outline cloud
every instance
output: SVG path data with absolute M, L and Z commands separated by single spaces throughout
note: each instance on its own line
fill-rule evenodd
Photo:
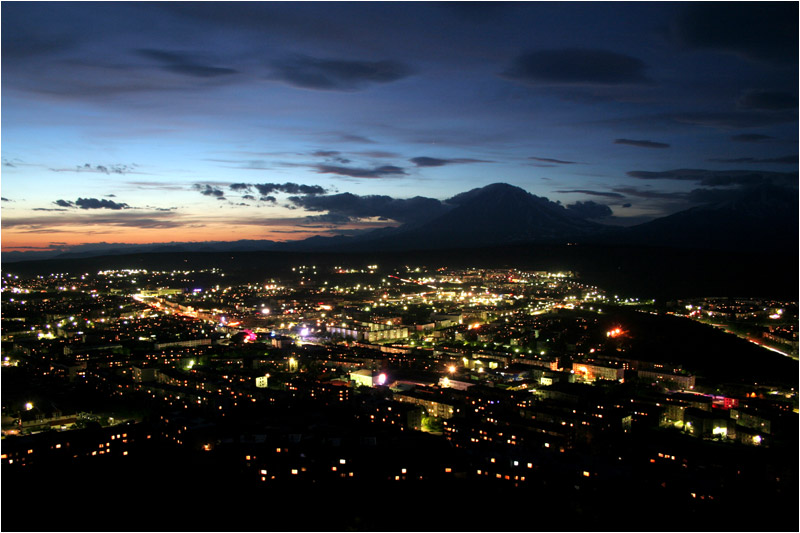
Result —
M 534 160 L 536 161 L 548 163 L 563 164 L 576 164 L 576 162 L 572 161 L 567 161 L 549 158 L 533 157 L 529 157 L 528 159 Z
M 796 93 L 792 93 L 779 91 L 759 91 L 753 90 L 744 93 L 737 103 L 739 108 L 744 109 L 775 111 L 798 109 L 798 97 Z
M 72 207 L 74 207 L 74 203 L 70 201 L 68 201 L 61 199 L 59 199 L 53 202 L 53 203 L 58 206 L 67 208 Z
M 344 157 L 342 157 L 340 151 L 328 150 L 319 150 L 312 153 L 311 155 L 315 157 L 321 157 L 337 162 L 341 164 L 346 164 L 350 163 L 350 160 Z
M 354 134 L 340 133 L 331 134 L 333 142 L 359 143 L 362 144 L 376 144 L 376 141 L 361 135 Z
M 59 169 L 53 168 L 48 169 L 55 172 L 97 172 L 107 174 L 107 175 L 114 174 L 124 175 L 133 172 L 137 165 L 133 164 L 129 165 L 125 164 L 101 165 L 94 165 L 87 163 L 83 165 L 78 165 L 73 168 L 63 168 Z
M 714 50 L 733 54 L 755 61 L 782 64 L 797 64 L 798 11 L 796 2 L 735 2 L 727 3 L 705 2 L 684 4 L 685 8 L 673 25 L 673 37 L 681 44 L 690 48 Z
M 371 169 L 367 168 L 357 168 L 328 165 L 314 165 L 318 173 L 325 173 L 336 174 L 344 176 L 359 178 L 381 178 L 402 175 L 407 174 L 402 168 L 390 165 L 385 165 Z
M 760 127 L 797 121 L 797 114 L 789 112 L 767 112 L 760 110 L 741 110 L 743 111 L 720 112 L 687 112 L 674 114 L 667 117 L 678 123 L 690 124 L 726 129 L 735 128 L 743 128 Z
M 10 202 L 13 201 L 9 199 L 4 197 L 0 197 L 0 201 L 6 202 Z
M 662 179 L 667 180 L 696 181 L 703 185 L 712 186 L 751 185 L 764 183 L 783 184 L 797 182 L 797 173 L 790 173 L 750 170 L 724 170 L 688 169 L 677 169 L 660 172 L 638 171 L 630 171 L 625 174 L 631 177 L 646 180 Z
M 309 211 L 326 211 L 330 216 L 326 221 L 352 221 L 360 219 L 376 217 L 406 223 L 427 220 L 444 212 L 450 208 L 437 199 L 416 196 L 409 199 L 398 199 L 383 195 L 373 195 L 361 196 L 350 193 L 340 193 L 340 194 L 320 196 L 290 197 L 292 203 Z
M 207 184 L 194 184 L 193 188 L 197 190 L 202 194 L 206 196 L 210 196 L 215 197 L 220 199 L 224 199 L 224 192 L 220 189 Z
M 688 194 L 684 192 L 674 192 L 651 190 L 644 190 L 626 186 L 627 187 L 616 187 L 612 190 L 627 196 L 632 196 L 641 198 L 661 200 L 680 201 L 684 201 Z
M 376 150 L 368 151 L 355 152 L 355 154 L 366 157 L 379 158 L 399 158 L 400 156 L 399 154 L 392 152 Z
M 602 85 L 640 84 L 648 81 L 644 73 L 645 63 L 635 57 L 597 49 L 576 49 L 543 50 L 522 54 L 513 60 L 512 65 L 500 75 L 509 79 L 526 83 L 568 85 Z
M 624 139 L 615 139 L 614 143 L 634 146 L 646 148 L 655 148 L 659 149 L 668 148 L 671 146 L 669 144 L 647 140 L 638 140 Z
M 600 218 L 612 215 L 614 213 L 609 206 L 604 204 L 600 204 L 593 201 L 580 201 L 566 205 L 567 210 L 574 215 L 583 218 Z
M 237 71 L 229 68 L 216 67 L 202 64 L 194 59 L 189 54 L 152 49 L 138 49 L 137 54 L 143 57 L 156 60 L 162 64 L 161 68 L 168 71 L 193 77 L 204 78 L 216 77 L 229 75 L 237 73 Z
M 624 198 L 624 195 L 619 193 L 613 192 L 599 191 L 580 189 L 574 189 L 570 190 L 558 190 L 553 192 L 560 193 L 580 193 L 584 194 L 604 197 L 615 198 Z
M 173 219 L 175 213 L 155 213 L 122 211 L 111 214 L 101 214 L 83 215 L 73 211 L 69 214 L 58 216 L 48 215 L 37 217 L 3 218 L 3 226 L 10 228 L 21 228 L 30 231 L 46 230 L 55 231 L 61 231 L 58 226 L 75 226 L 84 227 L 92 225 L 106 226 L 132 227 L 145 229 L 160 228 L 170 228 L 183 227 L 185 223 Z
M 76 206 L 82 209 L 109 209 L 114 210 L 129 209 L 128 204 L 115 202 L 111 200 L 91 198 L 78 198 L 75 202 Z
M 263 196 L 266 196 L 277 192 L 281 192 L 289 194 L 314 195 L 324 194 L 328 191 L 320 185 L 311 185 L 299 184 L 291 182 L 287 182 L 282 184 L 276 183 L 265 183 L 261 184 L 249 183 L 234 183 L 229 185 L 230 189 L 239 192 L 243 191 L 248 192 L 254 190 Z
M 731 136 L 731 140 L 738 142 L 758 142 L 766 140 L 774 139 L 774 137 L 762 134 L 754 134 L 740 134 Z
M 421 156 L 412 158 L 409 160 L 418 167 L 437 167 L 452 164 L 477 163 L 491 163 L 492 161 L 465 158 L 455 159 L 444 159 Z
M 745 157 L 728 159 L 718 158 L 710 159 L 708 160 L 714 162 L 735 163 L 769 163 L 792 164 L 798 164 L 798 155 L 789 155 L 776 158 L 761 158 Z
M 403 63 L 389 60 L 377 61 L 359 61 L 335 59 L 323 59 L 299 55 L 294 57 L 272 63 L 274 78 L 281 80 L 293 86 L 307 89 L 351 91 L 361 89 L 373 84 L 393 82 L 404 78 L 412 74 L 412 69 Z
M 124 182 L 139 189 L 155 189 L 169 191 L 185 191 L 185 184 L 176 182 L 171 183 L 159 182 L 135 181 Z

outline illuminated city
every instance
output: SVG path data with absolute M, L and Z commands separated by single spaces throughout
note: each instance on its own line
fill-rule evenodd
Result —
M 259 282 L 230 285 L 222 268 L 175 270 L 113 269 L 90 272 L 3 276 L 3 470 L 12 480 L 27 469 L 52 468 L 67 460 L 76 468 L 142 468 L 163 463 L 154 454 L 173 457 L 179 472 L 201 463 L 208 476 L 202 487 L 224 479 L 252 498 L 304 486 L 332 494 L 396 489 L 391 481 L 423 492 L 445 490 L 442 502 L 496 490 L 511 504 L 527 497 L 566 499 L 588 516 L 612 501 L 602 492 L 613 486 L 629 501 L 642 503 L 642 493 L 678 504 L 701 525 L 719 504 L 768 494 L 779 501 L 796 480 L 775 460 L 796 456 L 797 390 L 792 376 L 780 375 L 797 361 L 797 302 L 692 300 L 665 303 L 614 294 L 582 281 L 577 272 L 405 265 L 398 267 L 297 264 Z M 716 328 L 694 323 L 700 309 L 712 309 L 717 321 L 732 324 L 753 312 L 751 330 L 763 332 L 757 341 L 781 345 L 785 352 L 765 351 Z M 709 347 L 740 350 L 749 360 L 741 361 L 726 353 L 693 362 Z M 654 348 L 651 338 L 688 335 L 694 348 L 675 337 Z M 369 510 L 362 515 L 367 529 L 380 528 Z M 704 477 L 706 467 L 726 472 L 722 479 Z M 334 530 L 351 523 L 358 514 L 335 521 Z M 310 520 L 296 522 L 312 529 L 325 526 Z

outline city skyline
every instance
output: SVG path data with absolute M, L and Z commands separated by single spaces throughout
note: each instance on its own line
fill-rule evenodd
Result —
M 15 2 L 2 4 L 3 251 L 52 250 L 84 243 L 137 243 L 251 239 L 290 240 L 343 234 L 414 221 L 431 206 L 471 189 L 503 181 L 571 208 L 600 223 L 628 226 L 729 196 L 745 187 L 772 184 L 797 195 L 797 3 L 468 3 L 213 2 L 199 3 Z

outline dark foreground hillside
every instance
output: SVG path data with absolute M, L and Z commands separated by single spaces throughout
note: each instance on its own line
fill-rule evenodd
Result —
M 465 248 L 442 250 L 342 253 L 280 252 L 189 252 L 119 255 L 85 258 L 67 258 L 3 264 L 3 272 L 30 275 L 45 275 L 52 272 L 87 272 L 118 268 L 141 268 L 157 270 L 221 268 L 233 282 L 257 282 L 266 277 L 287 274 L 295 264 L 314 264 L 322 266 L 379 264 L 382 271 L 404 265 L 499 268 L 576 271 L 585 282 L 628 296 L 667 299 L 701 296 L 741 296 L 770 297 L 796 300 L 798 292 L 798 255 L 796 251 L 772 252 L 759 250 L 725 251 L 614 245 L 605 246 L 585 245 L 517 245 L 487 248 Z

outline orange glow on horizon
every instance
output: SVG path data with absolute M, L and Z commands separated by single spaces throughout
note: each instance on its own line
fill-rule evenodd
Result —
M 141 228 L 129 229 L 121 229 L 98 226 L 71 226 L 58 228 L 54 227 L 52 232 L 33 232 L 22 229 L 2 229 L 2 251 L 45 251 L 56 250 L 84 244 L 143 244 L 180 242 L 235 241 L 240 239 L 269 240 L 278 242 L 301 240 L 326 233 L 311 229 L 304 231 L 300 227 L 288 234 L 285 230 L 272 231 L 264 230 L 253 232 L 253 226 L 195 227 L 163 228 L 145 229 Z

